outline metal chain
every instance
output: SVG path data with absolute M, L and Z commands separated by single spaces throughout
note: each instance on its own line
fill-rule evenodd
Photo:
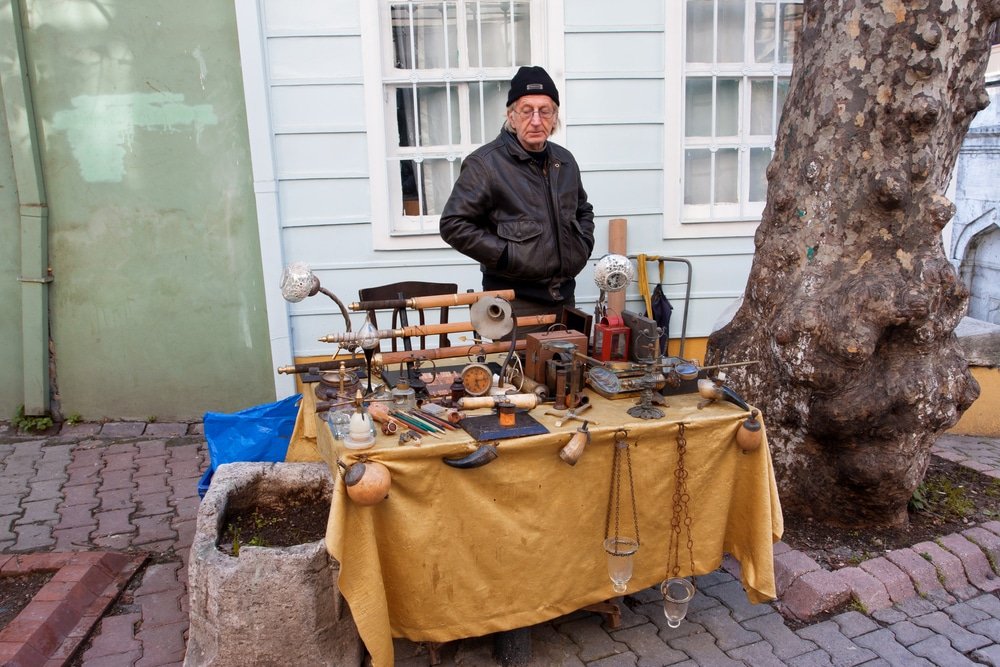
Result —
M 677 444 L 678 462 L 674 473 L 675 485 L 672 501 L 671 532 L 668 547 L 668 569 L 672 559 L 673 565 L 670 574 L 674 577 L 678 577 L 680 572 L 679 557 L 679 550 L 681 538 L 681 522 L 687 530 L 687 547 L 691 574 L 694 575 L 692 521 L 689 511 L 689 503 L 690 497 L 687 485 L 688 473 L 685 466 L 685 458 L 687 443 L 685 435 L 685 424 L 681 423 L 678 425 Z
M 618 501 L 619 493 L 618 457 L 617 440 L 616 438 L 613 454 L 612 463 L 611 486 L 609 491 L 608 504 L 606 515 L 605 528 L 604 534 L 606 538 L 612 537 L 609 533 L 612 509 L 614 509 L 615 519 L 615 532 L 614 537 L 618 538 L 619 516 L 619 505 Z
M 634 531 L 637 547 L 641 545 L 640 535 L 639 537 L 638 517 L 634 481 L 632 471 L 632 465 L 629 446 L 628 448 L 627 442 L 625 450 L 627 464 L 631 498 L 633 518 Z
M 614 510 L 614 538 L 620 538 L 620 516 L 621 494 L 622 472 L 621 468 L 622 460 L 621 452 L 624 450 L 629 482 L 633 520 L 634 533 L 637 545 L 640 544 L 637 513 L 637 508 L 631 460 L 627 439 L 627 431 L 620 429 L 615 434 L 615 438 L 612 465 L 611 485 L 605 524 L 605 537 L 613 537 L 609 534 L 612 506 Z

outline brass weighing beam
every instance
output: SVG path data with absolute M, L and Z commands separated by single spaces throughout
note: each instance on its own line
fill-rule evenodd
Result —
M 433 308 L 449 306 L 469 305 L 474 303 L 482 297 L 496 297 L 510 301 L 515 298 L 514 290 L 496 290 L 492 291 L 458 293 L 376 301 L 353 302 L 348 306 L 351 311 L 373 310 L 395 308 Z
M 395 329 L 379 329 L 373 334 L 377 338 L 382 339 L 398 337 L 417 337 L 460 332 L 473 331 L 474 327 L 471 322 L 454 322 L 412 326 Z M 555 322 L 555 314 L 518 317 L 516 321 L 519 327 L 528 327 L 551 324 Z M 358 343 L 362 337 L 358 332 L 347 332 L 343 333 L 332 334 L 319 338 L 319 342 L 332 343 Z

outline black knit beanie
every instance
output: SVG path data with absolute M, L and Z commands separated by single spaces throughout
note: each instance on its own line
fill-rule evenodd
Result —
M 556 106 L 560 104 L 558 91 L 552 79 L 546 71 L 540 66 L 534 66 L 528 67 L 522 66 L 512 79 L 507 102 L 507 107 L 522 97 L 528 95 L 547 95 L 552 99 Z

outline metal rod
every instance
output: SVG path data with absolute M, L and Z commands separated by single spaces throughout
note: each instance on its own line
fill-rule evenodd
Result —
M 366 301 L 350 303 L 349 308 L 353 311 L 403 308 L 431 308 L 449 306 L 469 305 L 475 303 L 481 297 L 489 296 L 505 299 L 509 301 L 515 298 L 514 290 L 496 290 L 490 291 L 435 295 L 421 297 L 401 298 L 376 301 Z
M 375 332 L 375 337 L 380 339 L 411 336 L 415 337 L 475 330 L 471 322 L 454 322 L 412 326 L 395 329 L 380 329 Z M 525 316 L 516 318 L 517 326 L 530 327 L 555 323 L 555 314 L 546 315 Z M 343 333 L 332 334 L 319 338 L 319 342 L 334 343 L 342 343 L 347 342 L 358 343 L 362 338 L 359 332 L 347 332 Z

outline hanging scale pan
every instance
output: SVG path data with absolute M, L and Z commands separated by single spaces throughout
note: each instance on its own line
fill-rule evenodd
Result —
M 498 340 L 512 331 L 514 323 L 512 316 L 510 303 L 506 300 L 490 296 L 479 297 L 475 303 L 470 306 L 470 320 L 474 330 L 484 337 L 493 340 Z

